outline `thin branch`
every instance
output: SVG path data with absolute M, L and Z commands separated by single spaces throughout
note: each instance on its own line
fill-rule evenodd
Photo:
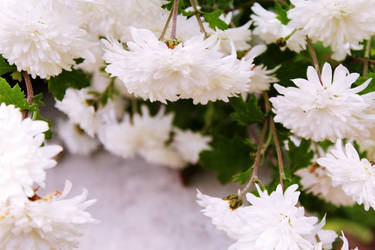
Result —
M 199 11 L 198 8 L 198 4 L 197 0 L 190 0 L 190 2 L 194 10 L 197 21 L 200 27 L 201 32 L 204 33 L 206 38 L 208 37 L 208 34 L 205 29 L 202 21 L 200 17 Z
M 172 27 L 171 36 L 171 40 L 175 40 L 176 39 L 177 23 L 177 19 L 179 7 L 179 0 L 174 0 L 174 3 L 172 13 L 173 11 L 172 20 Z
M 285 175 L 284 166 L 282 155 L 280 144 L 277 135 L 277 133 L 274 121 L 272 117 L 270 119 L 270 129 L 272 133 L 273 136 L 273 140 L 275 145 L 278 163 L 280 179 L 280 183 L 284 189 L 284 185 L 283 180 L 285 179 Z M 271 108 L 268 95 L 265 91 L 263 94 L 263 96 L 265 100 L 266 107 L 266 111 L 269 112 Z
M 258 180 L 258 176 L 257 176 L 260 160 L 261 158 L 262 148 L 264 140 L 268 125 L 268 120 L 266 120 L 263 126 L 257 149 L 256 155 L 253 166 L 252 165 L 253 171 L 249 181 L 248 182 L 242 191 L 240 192 L 239 197 L 242 199 L 244 195 L 248 192 L 254 182 Z
M 22 71 L 22 75 L 24 79 L 26 87 L 27 93 L 27 102 L 30 106 L 33 103 L 34 95 L 31 79 L 29 75 L 26 71 Z M 23 118 L 25 119 L 28 115 L 28 111 L 26 110 L 24 110 L 23 113 Z
M 353 61 L 361 63 L 368 62 L 370 64 L 374 64 L 375 66 L 375 60 L 364 58 L 352 57 L 348 57 Z
M 366 76 L 368 74 L 369 64 L 370 53 L 371 43 L 371 38 L 368 40 L 367 41 L 365 51 L 364 59 L 365 58 L 366 60 L 362 63 L 364 63 L 363 72 L 363 76 Z
M 163 40 L 164 38 L 164 36 L 169 26 L 170 22 L 172 18 L 173 12 L 173 10 L 171 10 L 168 17 L 163 29 L 163 30 L 159 38 L 159 40 Z
M 320 70 L 319 63 L 317 56 L 317 55 L 314 49 L 311 41 L 309 37 L 307 36 L 306 35 L 306 39 L 309 50 L 313 61 L 314 66 L 318 74 L 320 80 L 321 78 L 321 74 Z

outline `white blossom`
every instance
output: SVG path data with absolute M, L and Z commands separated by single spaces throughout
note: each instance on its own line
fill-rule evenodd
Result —
M 250 193 L 247 194 L 247 199 L 251 205 L 231 210 L 229 203 L 216 198 L 205 196 L 198 193 L 198 203 L 204 207 L 203 213 L 212 218 L 213 223 L 220 229 L 226 231 L 230 237 L 237 241 L 229 247 L 230 250 L 245 250 L 249 249 L 260 250 L 266 249 L 285 250 L 289 250 L 314 249 L 315 245 L 319 243 L 316 236 L 321 235 L 324 240 L 319 240 L 325 248 L 331 246 L 335 236 L 334 232 L 330 231 L 322 231 L 325 221 L 317 224 L 318 220 L 316 217 L 305 217 L 303 207 L 297 207 L 298 199 L 300 193 L 296 191 L 298 185 L 292 185 L 284 193 L 280 184 L 276 190 L 269 195 L 266 191 L 262 191 L 257 187 L 260 198 Z
M 3 102 L 0 106 L 0 138 L 0 167 L 1 171 L 0 180 L 0 203 L 10 197 L 21 197 L 33 195 L 33 183 L 43 187 L 45 186 L 46 173 L 45 170 L 55 166 L 56 162 L 53 158 L 63 149 L 59 146 L 55 145 L 46 145 L 42 146 L 45 138 L 44 134 L 48 129 L 48 124 L 44 121 L 34 121 L 29 118 L 23 120 L 21 111 L 12 105 L 5 105 Z
M 328 176 L 331 178 L 334 186 L 340 186 L 346 194 L 359 204 L 363 204 L 367 211 L 371 207 L 375 209 L 375 169 L 372 163 L 371 163 L 365 158 L 361 159 L 352 144 L 347 143 L 344 148 L 341 141 L 337 141 L 335 148 L 331 149 L 327 155 L 317 160 L 320 165 L 326 168 Z
M 299 52 L 306 49 L 306 45 L 305 36 L 301 31 L 295 29 L 289 25 L 285 25 L 277 18 L 277 14 L 271 11 L 264 9 L 259 3 L 255 3 L 251 8 L 254 13 L 250 16 L 256 26 L 253 32 L 254 34 L 263 40 L 268 44 L 272 43 L 276 43 L 280 38 L 288 38 L 286 41 L 286 45 L 291 51 Z
M 89 61 L 94 61 L 95 59 L 90 51 L 91 43 L 87 38 L 87 32 L 80 28 L 80 19 L 70 10 L 65 8 L 61 8 L 47 1 L 29 0 L 31 1 L 6 1 L 1 8 L 0 37 L 0 52 L 9 62 L 17 66 L 18 71 L 27 71 L 34 78 L 38 76 L 42 78 L 48 78 L 59 74 L 63 69 L 70 70 L 75 63 L 73 59 L 78 58 L 84 58 Z
M 78 240 L 81 236 L 87 224 L 96 222 L 89 213 L 85 210 L 93 204 L 96 200 L 87 200 L 87 192 L 85 189 L 82 194 L 69 199 L 65 199 L 71 188 L 71 183 L 67 180 L 64 190 L 61 194 L 51 194 L 34 201 L 26 199 L 22 202 L 13 203 L 9 202 L 2 203 L 0 207 L 0 249 L 42 250 L 59 249 L 73 249 L 78 247 Z
M 104 41 L 106 48 L 106 52 L 104 58 L 109 64 L 105 70 L 113 76 L 117 76 L 123 81 L 130 93 L 145 99 L 152 101 L 160 101 L 166 103 L 166 101 L 175 101 L 181 98 L 192 98 L 195 103 L 200 103 L 205 104 L 209 101 L 214 101 L 218 100 L 229 101 L 228 97 L 247 90 L 250 74 L 250 64 L 244 60 L 238 60 L 234 52 L 227 57 L 218 50 L 219 44 L 216 37 L 212 36 L 205 40 L 203 35 L 194 37 L 177 45 L 173 48 L 169 48 L 166 43 L 158 40 L 151 31 L 132 28 L 131 33 L 134 41 L 127 43 L 128 50 L 125 50 L 121 44 L 116 41 Z
M 202 134 L 188 130 L 184 131 L 179 129 L 174 129 L 175 135 L 171 145 L 173 149 L 174 147 L 178 153 L 185 161 L 193 164 L 197 164 L 199 160 L 199 155 L 202 151 L 210 149 L 209 142 L 211 141 L 211 137 L 207 136 L 203 136 Z
M 277 90 L 281 95 L 270 99 L 273 105 L 273 110 L 276 115 L 275 121 L 281 123 L 292 131 L 295 135 L 316 141 L 321 141 L 327 139 L 334 141 L 339 138 L 363 138 L 369 136 L 369 130 L 374 120 L 374 115 L 369 112 L 369 108 L 373 104 L 374 94 L 372 93 L 361 95 L 357 94 L 368 86 L 370 80 L 355 88 L 350 87 L 358 78 L 360 74 L 354 73 L 350 73 L 344 66 L 340 65 L 335 69 L 334 75 L 332 75 L 332 68 L 327 62 L 322 69 L 321 82 L 315 69 L 310 66 L 307 70 L 307 79 L 296 79 L 292 80 L 297 87 L 290 87 L 286 88 L 279 85 L 274 85 Z
M 349 244 L 348 241 L 345 236 L 343 232 L 342 231 L 342 235 L 339 237 L 342 239 L 343 243 L 341 250 L 350 250 L 349 248 Z M 351 250 L 359 250 L 358 249 L 358 247 L 355 248 Z
M 183 158 L 180 155 L 174 148 L 166 146 L 157 146 L 159 147 L 142 149 L 138 152 L 146 161 L 152 164 L 165 166 L 170 168 L 177 169 L 181 169 L 185 167 L 187 165 Z
M 56 100 L 55 107 L 66 114 L 71 122 L 79 125 L 86 133 L 92 137 L 95 135 L 96 126 L 95 113 L 95 108 L 87 101 L 92 99 L 92 96 L 88 93 L 91 89 L 87 88 L 79 90 L 68 88 L 62 101 Z
M 322 41 L 325 46 L 330 46 L 335 53 L 332 57 L 338 60 L 343 60 L 350 51 L 349 47 L 357 47 L 362 40 L 368 39 L 375 34 L 375 9 L 373 0 L 361 0 L 357 1 L 345 0 L 317 0 L 313 1 L 297 0 L 291 0 L 294 7 L 288 11 L 288 16 L 291 20 L 290 25 L 296 29 L 300 29 L 314 41 Z
M 333 186 L 331 177 L 329 177 L 326 169 L 316 164 L 309 167 L 298 170 L 295 174 L 301 178 L 301 184 L 304 190 L 313 194 L 335 205 L 339 206 L 343 205 L 346 206 L 350 205 L 354 205 L 353 199 L 344 192 L 341 186 Z
M 75 124 L 68 120 L 64 120 L 60 119 L 57 123 L 57 133 L 69 152 L 73 154 L 84 155 L 88 155 L 95 151 L 99 147 L 99 143 L 96 139 L 89 136 L 78 126 L 80 125 Z

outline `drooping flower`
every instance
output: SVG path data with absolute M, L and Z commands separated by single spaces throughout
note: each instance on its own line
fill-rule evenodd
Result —
M 266 191 L 262 191 L 257 187 L 260 198 L 250 193 L 247 194 L 247 199 L 251 205 L 233 210 L 229 209 L 229 203 L 218 199 L 198 194 L 199 202 L 204 208 L 203 213 L 212 218 L 213 223 L 219 228 L 227 232 L 229 236 L 237 241 L 228 249 L 233 250 L 245 250 L 249 249 L 260 250 L 270 249 L 281 250 L 288 250 L 314 249 L 315 245 L 320 243 L 326 247 L 331 245 L 335 236 L 334 232 L 320 229 L 324 226 L 324 219 L 321 223 L 317 224 L 318 220 L 316 217 L 305 217 L 303 207 L 297 207 L 298 199 L 300 193 L 296 191 L 298 185 L 291 185 L 284 193 L 280 184 L 276 190 L 269 195 Z M 321 235 L 323 239 L 319 240 L 318 235 Z
M 226 56 L 219 51 L 217 38 L 213 36 L 205 40 L 203 35 L 197 36 L 173 46 L 170 49 L 165 42 L 159 41 L 151 31 L 132 28 L 131 34 L 134 41 L 127 43 L 128 50 L 125 50 L 121 44 L 116 41 L 104 41 L 106 48 L 106 52 L 104 58 L 109 64 L 105 70 L 113 76 L 117 76 L 123 81 L 130 93 L 145 99 L 152 101 L 160 101 L 166 103 L 166 101 L 175 101 L 181 98 L 192 98 L 194 103 L 200 103 L 205 104 L 209 101 L 214 101 L 219 100 L 228 101 L 230 97 L 247 90 L 248 86 L 249 78 L 251 76 L 250 65 L 247 61 L 237 59 L 234 51 L 231 55 Z
M 71 122 L 79 125 L 86 133 L 92 137 L 95 135 L 96 126 L 95 113 L 95 108 L 88 102 L 93 98 L 88 92 L 91 90 L 88 88 L 78 90 L 71 88 L 67 89 L 64 97 L 62 101 L 56 100 L 55 107 L 66 114 Z
M 99 147 L 99 143 L 96 139 L 89 136 L 79 127 L 79 125 L 73 123 L 68 120 L 64 120 L 60 119 L 57 123 L 57 132 L 60 138 L 63 142 L 69 152 L 73 154 L 84 155 L 89 155 Z
M 59 74 L 63 69 L 70 70 L 75 63 L 73 59 L 78 58 L 84 58 L 89 61 L 94 61 L 95 59 L 90 51 L 91 43 L 87 38 L 87 32 L 80 27 L 81 20 L 71 10 L 57 6 L 48 1 L 29 0 L 31 1 L 2 1 L 1 12 L 2 20 L 0 24 L 0 53 L 12 64 L 17 66 L 18 71 L 27 71 L 34 79 L 37 75 L 42 78 L 48 78 Z
M 281 123 L 292 131 L 295 135 L 316 141 L 321 141 L 327 139 L 334 141 L 339 138 L 363 138 L 369 136 L 369 130 L 375 117 L 368 111 L 373 102 L 374 97 L 373 93 L 362 95 L 357 94 L 368 86 L 370 80 L 355 88 L 350 88 L 360 75 L 356 73 L 349 73 L 348 69 L 341 65 L 336 68 L 333 76 L 331 67 L 327 62 L 323 68 L 322 74 L 320 79 L 315 69 L 310 66 L 307 71 L 307 79 L 296 79 L 292 80 L 297 87 L 290 87 L 286 88 L 279 85 L 274 85 L 277 90 L 281 95 L 270 99 L 273 105 L 273 110 L 276 115 L 275 121 Z
M 299 52 L 306 49 L 306 45 L 305 34 L 289 25 L 282 24 L 280 20 L 277 18 L 277 14 L 271 11 L 264 9 L 259 3 L 255 3 L 251 8 L 254 13 L 251 16 L 255 26 L 253 33 L 257 36 L 263 40 L 268 44 L 272 43 L 276 43 L 281 38 L 288 38 L 286 41 L 286 45 L 291 51 Z
M 335 148 L 331 149 L 327 155 L 317 160 L 320 165 L 326 168 L 328 176 L 331 178 L 334 186 L 340 186 L 346 194 L 359 204 L 363 204 L 367 211 L 371 207 L 375 210 L 375 167 L 366 158 L 360 159 L 360 158 L 356 150 L 351 143 L 347 143 L 344 148 L 341 141 L 337 141 Z
M 211 147 L 207 144 L 211 141 L 211 137 L 207 136 L 203 136 L 202 134 L 188 130 L 184 131 L 179 129 L 174 129 L 175 135 L 171 147 L 176 149 L 176 150 L 183 160 L 192 164 L 197 164 L 199 160 L 199 155 L 202 151 L 211 149 L 209 148 Z
M 21 111 L 12 105 L 5 105 L 3 102 L 0 106 L 0 138 L 0 167 L 1 171 L 0 180 L 0 202 L 4 201 L 8 198 L 17 196 L 24 197 L 25 195 L 29 197 L 33 195 L 33 183 L 44 187 L 46 176 L 45 170 L 55 166 L 56 162 L 53 158 L 63 149 L 59 146 L 55 145 L 46 145 L 42 146 L 45 138 L 44 133 L 48 130 L 48 126 L 47 122 L 41 121 L 35 121 L 28 118 L 23 120 Z
M 328 175 L 327 170 L 323 167 L 316 164 L 309 167 L 298 170 L 295 174 L 301 177 L 301 184 L 304 190 L 313 194 L 335 205 L 339 206 L 343 205 L 346 206 L 354 204 L 353 199 L 344 192 L 341 186 L 334 186 L 332 183 L 332 179 Z
M 373 7 L 374 2 L 366 0 L 353 1 L 349 0 L 317 0 L 313 1 L 297 0 L 291 0 L 294 7 L 288 11 L 288 17 L 291 19 L 290 24 L 293 28 L 300 29 L 314 41 L 322 41 L 325 46 L 330 46 L 335 53 L 333 57 L 338 60 L 343 60 L 348 52 L 350 53 L 350 47 L 358 47 L 359 43 L 365 39 L 368 39 L 375 34 L 375 10 Z
M 82 194 L 69 199 L 64 199 L 68 194 L 71 188 L 71 183 L 67 180 L 64 190 L 61 194 L 53 194 L 34 200 L 27 199 L 22 202 L 5 202 L 0 205 L 0 249 L 12 249 L 33 250 L 38 249 L 42 250 L 59 249 L 73 249 L 78 247 L 78 240 L 82 235 L 83 231 L 88 224 L 96 222 L 89 213 L 85 210 L 96 202 L 93 200 L 87 200 L 87 191 L 85 190 Z

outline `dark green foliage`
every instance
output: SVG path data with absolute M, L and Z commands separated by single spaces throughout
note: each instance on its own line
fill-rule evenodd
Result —
M 293 173 L 299 169 L 309 166 L 312 162 L 313 157 L 314 153 L 311 149 L 311 140 L 302 139 L 300 145 L 296 146 L 290 139 L 288 143 L 289 148 L 290 149 L 286 151 L 287 158 L 289 163 L 289 168 Z
M 264 113 L 263 112 L 260 107 L 259 107 L 257 98 L 253 95 L 251 95 L 246 102 L 240 97 L 231 99 L 230 103 L 234 110 L 234 113 L 231 114 L 231 117 L 241 125 L 246 126 L 247 126 L 254 123 L 260 123 L 264 121 L 265 117 Z
M 217 10 L 210 13 L 205 13 L 204 16 L 205 21 L 208 23 L 211 28 L 215 30 L 217 29 L 224 30 L 228 29 L 228 25 L 222 20 L 220 18 L 223 12 L 221 10 Z
M 3 74 L 11 73 L 17 70 L 16 66 L 12 65 L 9 65 L 7 61 L 5 60 L 3 56 L 0 55 L 0 76 L 5 75 Z
M 239 138 L 228 139 L 222 136 L 217 136 L 212 144 L 213 148 L 211 151 L 205 151 L 201 152 L 200 157 L 200 162 L 203 167 L 207 169 L 215 171 L 219 180 L 223 183 L 227 183 L 232 180 L 232 176 L 249 168 L 252 164 L 252 160 L 250 157 L 250 152 L 254 151 L 255 149 L 246 144 Z
M 53 77 L 48 80 L 48 88 L 49 90 L 56 99 L 61 101 L 64 97 L 65 95 L 66 89 L 70 88 L 79 89 L 85 88 L 89 86 L 90 86 L 90 77 L 82 71 L 78 70 L 66 71 L 64 70 L 62 73 L 57 76 Z

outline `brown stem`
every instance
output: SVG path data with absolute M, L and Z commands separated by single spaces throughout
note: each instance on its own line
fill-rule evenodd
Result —
M 208 37 L 208 35 L 205 29 L 202 21 L 200 17 L 199 11 L 197 6 L 198 6 L 197 0 L 190 0 L 190 2 L 194 10 L 197 21 L 200 27 L 201 32 L 204 33 L 206 38 Z
M 268 120 L 266 120 L 263 126 L 257 149 L 256 155 L 253 166 L 252 165 L 253 170 L 252 174 L 250 178 L 250 179 L 246 185 L 241 191 L 239 195 L 240 198 L 242 199 L 244 195 L 248 192 L 253 183 L 258 180 L 258 176 L 257 175 L 260 161 L 261 157 L 262 148 L 264 140 L 268 125 Z
M 173 12 L 173 10 L 171 10 L 168 17 L 163 29 L 161 34 L 159 38 L 159 40 L 163 40 L 164 38 L 164 36 L 169 26 L 170 22 L 172 18 Z
M 22 71 L 22 75 L 25 81 L 26 88 L 27 92 L 27 102 L 30 106 L 33 102 L 33 100 L 34 96 L 32 84 L 31 79 L 27 72 L 26 71 Z M 24 110 L 23 113 L 23 118 L 25 119 L 28 115 L 28 111 L 26 110 Z
M 349 57 L 352 61 L 358 62 L 361 63 L 368 62 L 370 64 L 374 64 L 375 66 L 375 60 L 365 58 Z
M 314 49 L 311 41 L 309 37 L 307 36 L 306 35 L 306 39 L 309 50 L 310 51 L 314 66 L 318 74 L 320 80 L 321 78 L 321 74 L 320 70 L 319 63 L 317 56 L 317 55 Z
M 174 3 L 172 13 L 173 11 L 172 20 L 172 27 L 171 36 L 171 40 L 175 40 L 176 38 L 177 24 L 177 20 L 179 5 L 179 0 L 174 0 Z
M 277 135 L 277 133 L 274 121 L 272 117 L 270 119 L 270 129 L 273 136 L 273 140 L 275 145 L 278 163 L 280 179 L 280 183 L 284 190 L 284 185 L 283 181 L 285 178 L 285 174 L 283 161 L 281 149 L 279 141 Z M 264 100 L 265 98 L 266 110 L 267 112 L 270 111 L 271 106 L 269 100 L 268 94 L 265 91 L 263 94 Z
M 371 38 L 368 40 L 367 40 L 365 52 L 365 55 L 364 56 L 366 60 L 364 60 L 363 75 L 364 76 L 366 76 L 368 74 L 369 64 L 370 53 L 371 43 Z

